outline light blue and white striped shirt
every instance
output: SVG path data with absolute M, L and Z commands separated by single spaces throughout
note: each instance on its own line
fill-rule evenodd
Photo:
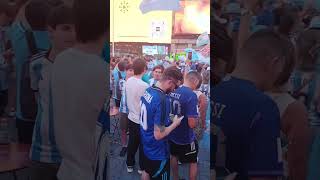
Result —
M 34 91 L 38 91 L 38 111 L 35 123 L 33 134 L 32 144 L 30 152 L 30 160 L 37 161 L 47 163 L 61 163 L 61 157 L 56 145 L 53 126 L 52 101 L 50 90 L 50 85 L 51 73 L 53 62 L 45 57 L 35 57 L 39 59 L 33 60 L 30 66 L 31 87 Z
M 152 86 L 156 84 L 157 82 L 158 81 L 153 78 L 149 80 L 149 85 Z
M 121 79 L 119 83 L 120 88 L 122 96 L 121 97 L 119 112 L 128 114 L 129 112 L 127 104 L 125 89 L 126 85 L 125 86 L 126 81 L 122 79 Z

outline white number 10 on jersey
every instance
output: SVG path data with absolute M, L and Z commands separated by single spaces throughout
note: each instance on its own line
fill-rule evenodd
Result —
M 141 110 L 140 115 L 140 124 L 145 132 L 147 129 L 147 111 L 146 106 L 141 100 L 140 103 Z

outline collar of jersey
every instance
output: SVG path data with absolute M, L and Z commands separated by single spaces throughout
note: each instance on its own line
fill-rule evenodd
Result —
M 224 82 L 228 81 L 233 80 L 231 79 L 238 81 L 249 84 L 255 87 L 256 87 L 254 83 L 251 81 L 245 79 L 241 79 L 233 76 L 229 74 L 227 75 L 223 78 L 223 81 L 226 81 Z
M 163 90 L 158 87 L 154 85 L 150 88 L 152 88 L 159 91 L 164 94 L 166 94 Z

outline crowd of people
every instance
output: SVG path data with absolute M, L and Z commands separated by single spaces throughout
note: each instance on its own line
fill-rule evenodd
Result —
M 17 130 L 17 139 L 6 139 L 8 144 L 16 142 L 31 145 L 29 157 L 30 161 L 30 180 L 65 180 L 76 179 L 80 180 L 97 179 L 106 179 L 108 166 L 107 162 L 109 142 L 106 130 L 106 119 L 104 105 L 108 97 L 108 67 L 104 60 L 110 58 L 109 54 L 105 54 L 104 46 L 109 44 L 108 36 L 109 30 L 109 5 L 108 1 L 92 0 L 76 0 L 71 6 L 70 1 L 48 0 L 21 0 L 17 1 L 0 1 L 0 116 L 2 121 L 14 122 Z
M 206 129 L 206 120 L 208 117 L 208 107 L 210 72 L 209 65 L 188 61 L 187 59 L 186 66 L 181 66 L 182 62 L 171 62 L 164 60 L 156 61 L 154 56 L 150 58 L 129 56 L 124 56 L 120 58 L 112 58 L 111 63 L 110 89 L 114 102 L 114 107 L 119 109 L 120 116 L 121 142 L 122 148 L 118 155 L 123 157 L 127 154 L 126 160 L 127 172 L 133 173 L 135 165 L 135 156 L 139 148 L 139 166 L 138 171 L 142 179 L 170 179 L 170 170 L 175 180 L 179 180 L 179 173 L 178 162 L 189 164 L 189 179 L 196 179 L 198 172 L 197 168 L 198 158 L 198 143 L 201 139 L 203 134 Z
M 213 50 L 213 75 L 212 100 L 211 137 L 211 179 L 234 179 L 238 180 L 261 179 L 312 180 L 319 179 L 320 175 L 316 168 L 319 164 L 319 137 L 318 128 L 320 119 L 319 114 L 319 27 L 320 13 L 317 1 L 263 0 L 215 0 L 212 4 L 213 11 L 212 26 L 214 45 Z

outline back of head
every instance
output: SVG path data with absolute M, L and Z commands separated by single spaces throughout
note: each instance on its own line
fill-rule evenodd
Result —
M 202 83 L 202 77 L 200 73 L 195 71 L 190 71 L 186 76 L 185 78 L 187 82 L 188 81 L 192 83 L 194 83 L 196 81 L 199 83 L 195 85 L 199 87 Z
M 284 57 L 286 54 L 286 49 L 285 49 L 287 46 L 288 40 L 276 32 L 272 30 L 268 29 L 264 29 L 264 30 L 257 31 L 257 32 L 251 35 L 249 39 L 245 42 L 239 53 L 239 59 L 237 65 L 247 64 L 254 65 L 262 65 L 267 61 L 265 60 L 270 60 L 277 57 L 280 58 Z
M 171 80 L 173 80 L 183 82 L 183 75 L 179 69 L 174 66 L 172 66 L 167 68 L 166 68 L 163 73 L 162 77 L 160 81 Z
M 68 7 L 64 5 L 60 5 L 56 7 L 55 7 L 51 10 L 47 20 L 47 25 L 54 29 L 56 28 L 56 26 L 64 24 L 74 24 L 74 21 L 72 9 L 71 7 Z
M 118 67 L 119 71 L 124 71 L 126 67 L 127 63 L 127 61 L 123 60 L 122 60 L 118 63 Z
M 25 15 L 26 19 L 30 26 L 32 30 L 40 30 L 42 31 L 46 29 L 47 22 L 47 18 L 49 14 L 50 8 L 50 6 L 45 2 L 47 1 L 39 0 L 32 0 L 26 5 L 25 10 Z
M 127 64 L 125 68 L 126 72 L 128 70 L 132 70 L 133 69 L 133 65 L 131 64 Z
M 142 75 L 145 71 L 147 67 L 146 61 L 140 58 L 136 58 L 133 62 L 132 66 L 134 71 L 134 75 Z
M 104 36 L 108 36 L 109 26 L 110 28 L 109 19 L 110 14 L 109 16 L 110 5 L 109 1 L 101 0 L 75 0 L 74 2 L 75 24 L 75 29 L 77 36 L 77 40 L 82 43 L 93 42 L 98 40 Z

